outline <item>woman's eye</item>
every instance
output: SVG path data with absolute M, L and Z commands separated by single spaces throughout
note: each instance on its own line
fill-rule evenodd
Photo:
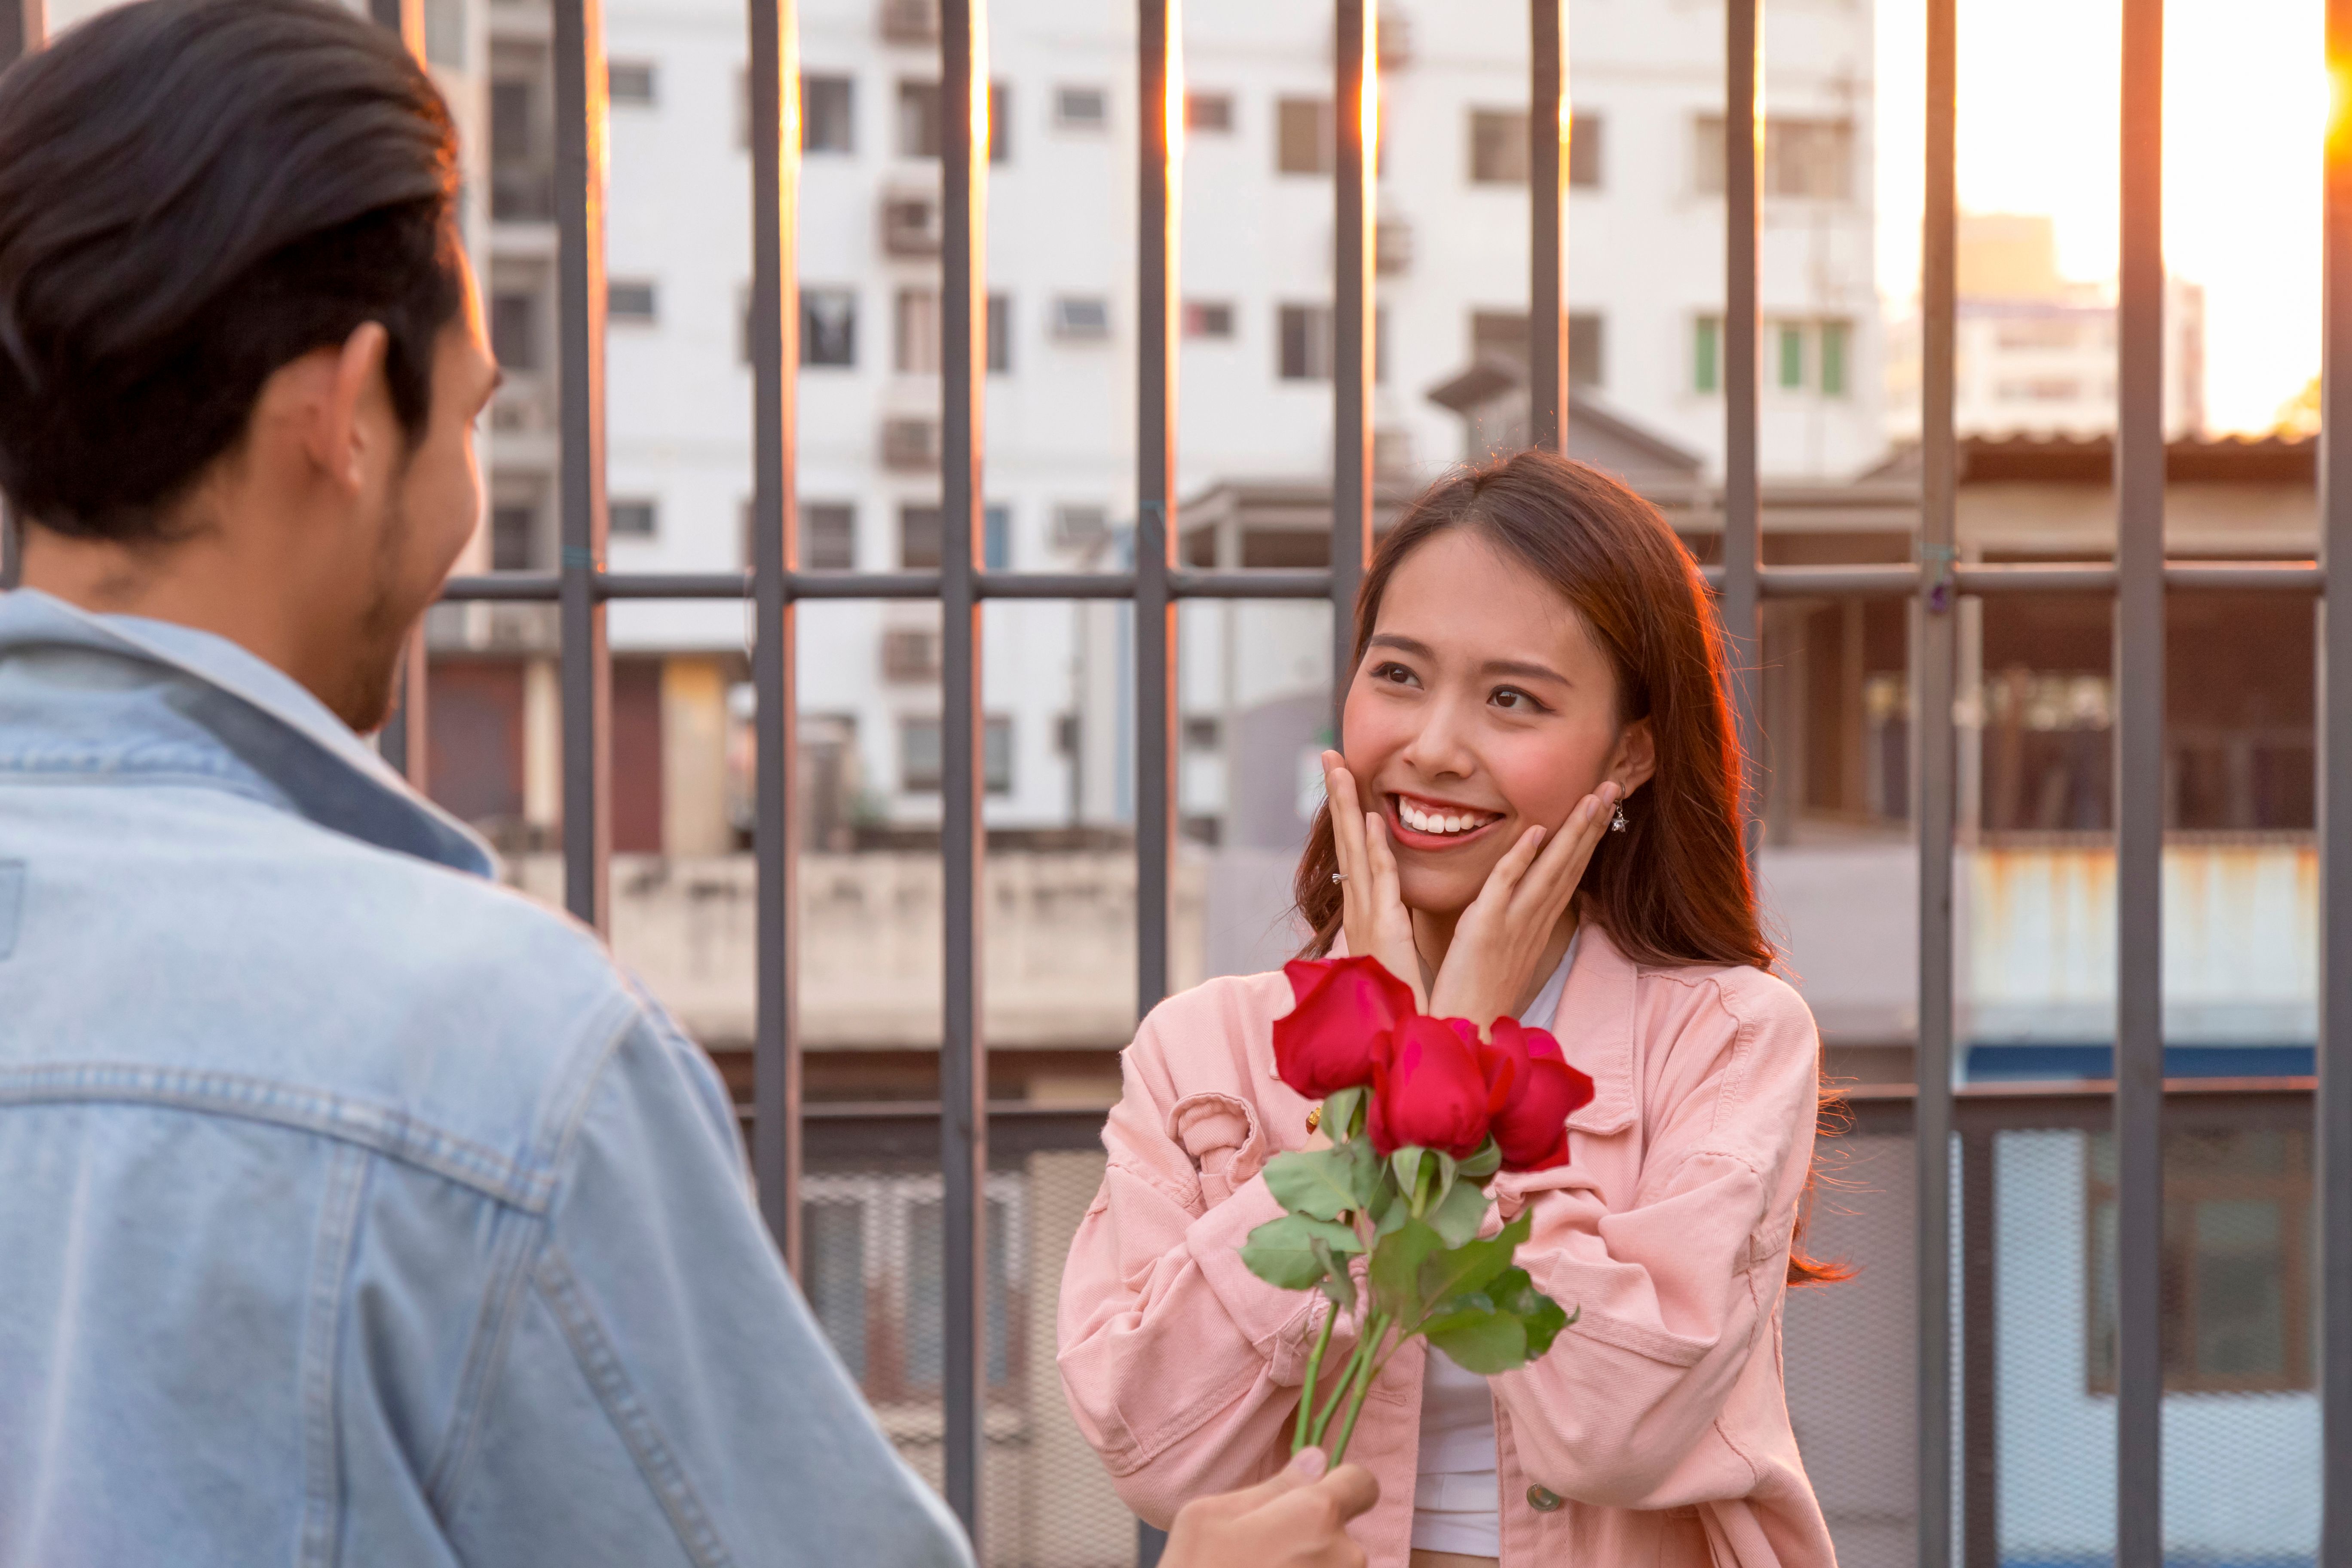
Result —
M 1416 680 L 1414 674 L 1408 667 L 1393 662 L 1387 662 L 1378 666 L 1370 672 L 1373 679 L 1402 684 L 1413 684 Z
M 1507 711 L 1525 713 L 1542 711 L 1542 706 L 1528 694 L 1517 689 L 1503 688 L 1496 689 L 1489 700 L 1493 704 Z

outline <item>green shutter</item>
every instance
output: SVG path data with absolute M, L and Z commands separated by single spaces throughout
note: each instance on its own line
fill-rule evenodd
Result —
M 1803 328 L 1801 324 L 1786 323 L 1779 327 L 1779 373 L 1778 384 L 1784 389 L 1801 389 L 1804 383 Z
M 1701 317 L 1696 320 L 1695 335 L 1694 389 L 1700 394 L 1712 394 L 1719 389 L 1719 345 L 1721 324 L 1720 318 Z
M 1847 393 L 1847 355 L 1850 323 L 1843 321 L 1828 321 L 1822 324 L 1821 365 L 1821 392 L 1824 397 L 1843 397 Z

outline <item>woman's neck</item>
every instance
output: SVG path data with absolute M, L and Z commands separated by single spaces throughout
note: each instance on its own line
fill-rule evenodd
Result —
M 1410 909 L 1416 950 L 1422 966 L 1422 988 L 1425 995 L 1433 989 L 1436 976 L 1449 953 L 1463 910 L 1445 912 Z M 1579 926 L 1573 901 L 1554 927 L 1525 990 L 1513 1005 L 1513 1017 L 1525 1013 L 1564 957 Z

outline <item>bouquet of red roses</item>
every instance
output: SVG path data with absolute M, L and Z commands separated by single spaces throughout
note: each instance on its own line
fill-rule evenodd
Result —
M 1499 1170 L 1543 1170 L 1568 1163 L 1566 1118 L 1593 1097 L 1591 1079 L 1566 1063 L 1552 1036 L 1502 1017 L 1482 1032 L 1471 1022 L 1418 1014 L 1412 991 L 1370 956 L 1287 963 L 1297 1005 L 1273 1026 L 1277 1074 L 1294 1089 L 1321 1102 L 1317 1121 L 1333 1146 L 1277 1155 L 1264 1173 L 1286 1215 L 1252 1231 L 1241 1255 L 1255 1274 L 1281 1288 L 1320 1290 L 1332 1303 L 1308 1360 L 1292 1449 L 1321 1444 L 1336 1416 L 1337 1436 L 1327 1446 L 1331 1465 L 1340 1463 L 1371 1381 L 1405 1339 L 1420 1334 L 1467 1371 L 1492 1375 L 1539 1358 L 1571 1319 L 1512 1261 L 1531 1223 L 1525 1212 L 1492 1237 L 1478 1237 L 1490 1205 L 1485 1186 Z M 1322 1363 L 1343 1313 L 1356 1322 L 1355 1346 L 1317 1405 Z M 1360 1289 L 1355 1263 L 1367 1259 Z

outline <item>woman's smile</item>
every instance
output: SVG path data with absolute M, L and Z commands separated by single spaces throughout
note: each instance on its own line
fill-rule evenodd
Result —
M 1381 795 L 1392 837 L 1400 847 L 1425 850 L 1449 850 L 1493 837 L 1492 830 L 1506 820 L 1503 813 L 1401 792 L 1386 792 Z

